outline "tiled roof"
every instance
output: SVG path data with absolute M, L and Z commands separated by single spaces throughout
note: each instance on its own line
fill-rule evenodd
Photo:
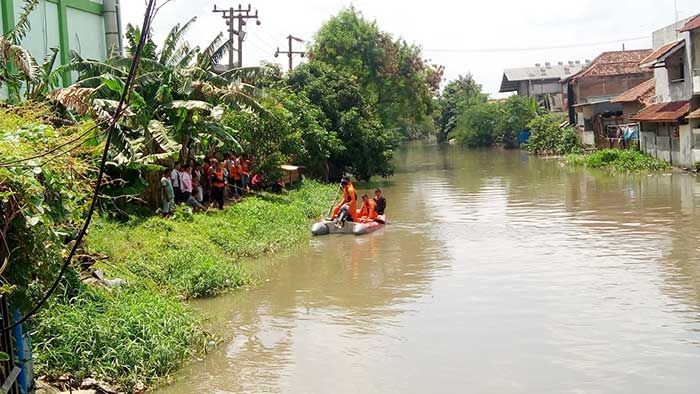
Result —
M 657 49 L 640 61 L 640 67 L 651 67 L 657 62 L 661 60 L 665 60 L 668 56 L 674 53 L 679 49 L 684 46 L 686 40 L 680 39 L 666 44 Z
M 689 101 L 681 101 L 677 102 L 660 103 L 651 105 L 645 108 L 632 118 L 634 121 L 659 122 L 675 122 L 684 117 L 689 113 L 690 108 Z
M 643 73 L 647 71 L 640 68 L 640 61 L 653 52 L 650 48 L 643 50 L 615 51 L 603 53 L 593 60 L 590 65 L 578 73 L 570 77 L 573 80 L 581 79 L 586 77 L 607 76 Z
M 700 29 L 700 15 L 697 15 L 689 20 L 679 31 L 682 32 L 691 31 L 696 29 Z
M 655 95 L 655 79 L 653 78 L 632 88 L 616 97 L 611 101 L 614 103 L 618 103 L 639 102 L 647 105 L 651 104 L 651 101 Z

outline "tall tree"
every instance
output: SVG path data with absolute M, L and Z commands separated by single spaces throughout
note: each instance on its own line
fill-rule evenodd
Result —
M 438 101 L 439 103 L 440 113 L 437 120 L 438 126 L 438 141 L 443 143 L 447 141 L 451 132 L 455 129 L 459 115 L 471 106 L 486 103 L 488 96 L 482 93 L 482 86 L 476 82 L 470 74 L 464 76 L 460 76 L 455 80 L 448 83 L 445 87 Z
M 443 67 L 428 64 L 423 58 L 419 47 L 409 44 L 403 40 L 396 40 L 389 34 L 380 30 L 376 23 L 366 20 L 354 7 L 342 11 L 323 25 L 317 34 L 311 50 L 311 58 L 326 63 L 356 77 L 363 95 L 369 104 L 376 107 L 385 127 L 399 130 L 408 137 L 410 126 L 418 124 L 426 119 L 430 120 L 429 116 L 433 109 L 432 99 L 437 92 L 442 78 Z

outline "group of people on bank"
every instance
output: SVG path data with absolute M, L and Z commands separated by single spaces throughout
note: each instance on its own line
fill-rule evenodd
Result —
M 185 204 L 196 210 L 206 210 L 212 204 L 222 209 L 227 198 L 236 202 L 240 201 L 246 192 L 260 190 L 263 186 L 263 178 L 259 173 L 251 176 L 252 156 L 242 156 L 238 157 L 232 154 L 225 154 L 223 161 L 213 157 L 206 157 L 201 164 L 193 160 L 185 163 L 176 163 L 174 167 L 166 169 L 163 173 L 160 182 L 163 200 L 161 212 L 164 216 L 168 216 L 174 212 L 176 205 Z
M 352 182 L 348 177 L 341 180 L 341 187 L 343 192 L 342 199 L 333 209 L 331 219 L 335 222 L 337 226 L 342 226 L 347 221 L 363 223 L 378 221 L 384 221 L 386 205 L 386 200 L 380 188 L 376 188 L 373 199 L 366 194 L 361 197 L 361 204 L 358 210 L 357 192 Z

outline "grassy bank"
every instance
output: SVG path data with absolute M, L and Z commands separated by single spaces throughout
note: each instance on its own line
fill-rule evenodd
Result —
M 208 335 L 201 331 L 199 318 L 186 306 L 183 299 L 214 295 L 253 282 L 253 270 L 248 268 L 256 263 L 241 264 L 247 260 L 297 245 L 309 238 L 309 221 L 325 211 L 335 193 L 335 187 L 307 181 L 299 189 L 282 196 L 266 195 L 247 199 L 222 211 L 191 215 L 181 212 L 176 219 L 151 218 L 134 218 L 125 224 L 102 220 L 95 223 L 87 241 L 89 252 L 104 254 L 109 258 L 97 265 L 110 278 L 124 278 L 128 285 L 110 290 L 85 286 L 65 304 L 56 302 L 35 322 L 34 337 L 37 374 L 56 376 L 70 371 L 78 380 L 90 376 L 116 381 L 128 389 L 150 384 L 174 370 L 194 352 L 205 350 Z
M 656 159 L 644 153 L 634 150 L 610 149 L 604 149 L 588 154 L 573 154 L 566 157 L 567 164 L 574 166 L 582 166 L 590 168 L 599 168 L 616 172 L 634 172 L 657 171 L 669 169 L 670 165 L 664 161 Z

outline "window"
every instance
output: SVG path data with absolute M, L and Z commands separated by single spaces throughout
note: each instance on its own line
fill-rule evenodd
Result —
M 683 82 L 685 79 L 685 51 L 681 50 L 666 60 L 666 67 L 668 72 L 668 76 L 669 82 Z

